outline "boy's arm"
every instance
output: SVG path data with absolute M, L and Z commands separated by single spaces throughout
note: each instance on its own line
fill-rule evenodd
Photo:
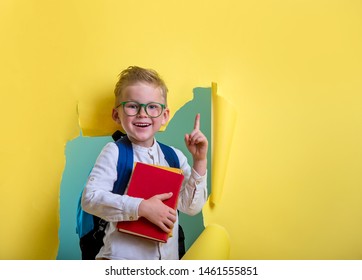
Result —
M 82 206 L 85 211 L 111 222 L 121 221 L 136 220 L 138 217 L 138 207 L 142 200 L 143 199 L 135 198 L 125 195 L 120 195 L 112 193 L 113 185 L 117 178 L 117 171 L 118 149 L 115 143 L 108 143 L 103 149 L 98 157 L 94 166 L 88 178 L 88 180 L 83 192 L 82 199 Z
M 179 154 L 180 164 L 185 176 L 185 181 L 180 193 L 179 200 L 178 209 L 183 212 L 189 215 L 195 215 L 201 211 L 203 206 L 207 199 L 207 157 L 208 143 L 207 139 L 200 130 L 200 115 L 197 113 L 195 120 L 194 128 L 191 133 L 185 135 L 185 143 L 193 158 L 193 165 L 191 169 L 187 162 L 187 158 L 183 154 Z

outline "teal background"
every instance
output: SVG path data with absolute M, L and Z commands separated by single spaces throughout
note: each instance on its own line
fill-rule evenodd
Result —
M 102 137 L 84 137 L 81 135 L 75 139 L 68 142 L 66 146 L 65 157 L 66 155 L 66 164 L 61 183 L 60 192 L 60 214 L 59 245 L 57 257 L 58 260 L 74 260 L 81 259 L 81 255 L 78 243 L 79 241 L 76 231 L 76 213 L 79 197 L 86 181 L 89 173 L 98 155 L 105 144 L 113 140 L 110 136 Z M 187 156 L 190 166 L 192 163 L 192 158 L 187 149 L 184 143 L 184 135 L 191 132 L 193 129 L 195 117 L 197 113 L 201 113 L 201 129 L 209 141 L 208 164 L 208 191 L 210 194 L 211 188 L 211 131 L 212 127 L 211 120 L 211 88 L 195 88 L 193 92 L 195 97 L 177 111 L 164 132 L 159 132 L 156 136 L 157 140 L 180 149 Z M 193 217 L 180 213 L 180 223 L 184 229 L 186 238 L 185 242 L 187 250 L 197 238 L 204 229 L 202 212 Z

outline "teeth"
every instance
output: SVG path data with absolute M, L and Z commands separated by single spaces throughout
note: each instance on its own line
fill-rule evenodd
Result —
M 144 124 L 139 123 L 135 124 L 136 126 L 141 127 L 147 127 L 150 125 L 148 124 Z

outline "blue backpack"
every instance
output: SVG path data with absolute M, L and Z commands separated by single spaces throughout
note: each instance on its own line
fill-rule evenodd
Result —
M 79 243 L 83 260 L 94 260 L 100 249 L 103 245 L 103 239 L 108 222 L 98 217 L 84 211 L 81 206 L 81 202 L 82 192 L 78 201 L 77 216 L 77 224 L 76 231 L 80 239 Z M 124 194 L 126 188 L 132 172 L 133 166 L 133 151 L 131 142 L 126 135 L 117 130 L 112 136 L 119 150 L 119 156 L 117 164 L 117 179 L 114 184 L 112 192 L 120 195 Z M 168 164 L 172 167 L 180 168 L 179 160 L 174 150 L 170 147 L 162 143 L 158 142 Z M 184 233 L 181 226 L 179 226 L 179 259 L 185 254 Z

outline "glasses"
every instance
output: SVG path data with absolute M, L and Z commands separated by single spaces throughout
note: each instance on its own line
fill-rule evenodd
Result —
M 122 102 L 115 108 L 122 106 L 124 113 L 128 116 L 133 116 L 138 115 L 142 107 L 144 108 L 147 115 L 152 118 L 156 118 L 160 116 L 165 108 L 166 106 L 162 104 L 155 102 L 151 102 L 146 104 L 142 104 L 134 101 L 124 101 L 126 102 Z

